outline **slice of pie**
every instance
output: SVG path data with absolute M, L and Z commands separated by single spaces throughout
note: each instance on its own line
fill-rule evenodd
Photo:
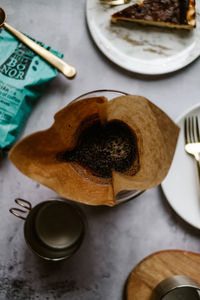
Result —
M 143 0 L 142 2 L 138 2 L 122 10 L 115 13 L 111 16 L 111 22 L 116 23 L 119 21 L 129 21 L 139 23 L 146 25 L 151 25 L 164 27 L 177 28 L 192 29 L 196 26 L 195 13 L 195 0 Z

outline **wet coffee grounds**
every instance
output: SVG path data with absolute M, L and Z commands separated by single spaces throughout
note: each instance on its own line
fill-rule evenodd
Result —
M 79 137 L 78 144 L 76 148 L 70 151 L 65 152 L 62 156 L 65 161 L 70 162 L 76 162 L 85 167 L 90 169 L 94 176 L 99 176 L 105 178 L 110 178 L 112 175 L 112 170 L 123 173 L 128 170 L 132 165 L 136 157 L 138 152 L 137 147 L 137 139 L 134 133 L 130 128 L 130 127 L 123 122 L 118 120 L 114 120 L 102 125 L 99 121 L 95 121 L 91 126 L 83 130 Z

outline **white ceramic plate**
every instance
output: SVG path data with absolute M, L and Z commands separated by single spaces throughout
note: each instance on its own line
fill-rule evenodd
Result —
M 130 4 L 115 7 L 111 7 L 106 5 L 102 5 L 99 0 L 87 0 L 86 11 L 88 26 L 92 36 L 99 49 L 112 61 L 118 65 L 130 71 L 145 74 L 154 75 L 168 73 L 182 68 L 196 59 L 200 54 L 200 1 L 196 1 L 196 7 L 197 13 L 196 17 L 197 21 L 197 28 L 191 31 L 183 30 L 174 30 L 165 28 L 147 27 L 141 26 L 134 24 L 128 24 L 124 26 L 114 25 L 110 23 L 110 16 L 115 12 L 124 8 Z M 131 3 L 138 1 L 134 0 Z
M 179 215 L 187 222 L 200 230 L 200 186 L 198 176 L 197 168 L 195 160 L 189 155 L 185 152 L 184 147 L 184 120 L 185 116 L 190 115 L 198 115 L 200 118 L 200 104 L 197 105 L 185 113 L 179 119 L 178 117 L 177 123 L 181 129 L 174 158 L 171 167 L 167 176 L 161 185 L 164 192 L 170 204 L 175 211 Z

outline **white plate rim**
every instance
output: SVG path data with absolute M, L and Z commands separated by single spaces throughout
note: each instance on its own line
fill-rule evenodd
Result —
M 148 64 L 147 63 L 147 68 L 142 67 L 142 71 L 140 68 L 136 68 L 130 64 L 128 67 L 126 63 L 126 65 L 121 62 L 120 57 L 114 56 L 109 53 L 109 51 L 106 51 L 106 47 L 104 47 L 104 44 L 99 42 L 93 29 L 92 22 L 90 21 L 88 9 L 89 3 L 91 1 L 99 1 L 97 0 L 86 0 L 86 18 L 88 27 L 91 35 L 93 39 L 97 46 L 106 57 L 117 65 L 128 71 L 135 73 L 146 75 L 162 75 L 174 72 L 182 69 L 190 64 L 196 60 L 200 55 L 200 46 L 199 49 L 195 55 L 188 55 L 187 59 L 186 60 L 182 59 L 182 63 L 180 65 L 179 63 L 171 66 L 162 70 L 162 69 L 152 71 L 152 69 L 148 68 Z M 191 53 L 191 50 L 188 52 Z
M 161 184 L 161 187 L 166 198 L 168 202 L 172 208 L 176 213 L 178 215 L 187 223 L 191 225 L 197 229 L 200 230 L 200 225 L 198 225 L 194 222 L 190 220 L 189 220 L 179 212 L 175 206 L 173 205 L 173 201 L 171 201 L 170 197 L 166 196 L 168 195 L 167 189 L 165 185 L 165 184 L 164 180 Z M 182 119 L 193 111 L 199 109 L 200 109 L 200 102 L 192 106 L 186 110 L 180 115 L 175 119 L 175 122 L 178 126 L 178 124 Z

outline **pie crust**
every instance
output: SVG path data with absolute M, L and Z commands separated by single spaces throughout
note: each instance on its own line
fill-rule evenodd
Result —
M 138 2 L 130 6 L 129 6 L 122 10 L 115 13 L 111 16 L 111 23 L 117 23 L 120 21 L 128 21 L 138 23 L 145 25 L 150 25 L 162 27 L 179 28 L 188 29 L 190 30 L 196 27 L 195 10 L 195 0 L 143 0 L 142 2 Z

